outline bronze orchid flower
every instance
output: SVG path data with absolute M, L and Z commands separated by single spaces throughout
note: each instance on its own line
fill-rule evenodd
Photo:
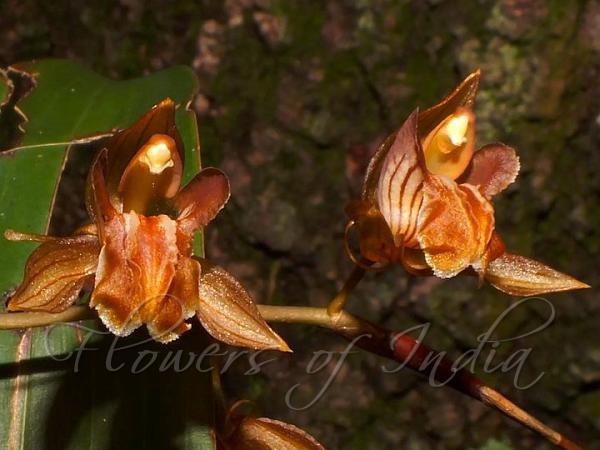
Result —
M 325 450 L 323 446 L 312 436 L 303 430 L 288 423 L 263 417 L 255 417 L 250 414 L 241 414 L 240 409 L 244 406 L 248 406 L 250 402 L 243 400 L 234 404 L 230 409 L 227 415 L 223 432 L 217 435 L 217 450 Z
M 397 132 L 388 137 L 371 160 L 363 186 L 362 199 L 348 205 L 347 212 L 351 220 L 346 229 L 357 226 L 361 254 L 367 265 L 384 266 L 399 261 L 409 272 L 419 275 L 433 274 L 442 278 L 449 278 L 461 273 L 476 274 L 500 290 L 513 295 L 523 296 L 585 288 L 589 286 L 534 260 L 506 252 L 503 242 L 496 233 L 492 199 L 514 181 L 521 167 L 515 150 L 501 143 L 488 145 L 475 152 L 475 115 L 472 110 L 481 74 L 477 71 L 467 77 L 451 94 L 436 105 L 422 112 L 415 110 Z
M 97 310 L 99 316 L 108 329 L 117 336 L 126 336 L 141 325 L 146 325 L 152 337 L 161 342 L 171 342 L 191 327 L 187 322 L 194 314 L 212 336 L 229 344 L 259 349 L 289 350 L 286 344 L 265 322 L 245 289 L 225 270 L 191 254 L 194 232 L 209 224 L 228 201 L 230 194 L 228 178 L 216 168 L 204 168 L 180 191 L 183 168 L 183 144 L 175 123 L 175 103 L 166 98 L 129 128 L 115 133 L 97 156 L 90 170 L 86 199 L 88 211 L 94 223 L 79 230 L 74 236 L 62 238 L 21 234 L 8 229 L 4 234 L 10 240 L 34 240 L 42 243 L 31 255 L 26 265 L 24 280 L 7 304 L 10 311 L 30 311 L 61 312 L 74 303 L 85 283 L 95 281 L 89 305 Z

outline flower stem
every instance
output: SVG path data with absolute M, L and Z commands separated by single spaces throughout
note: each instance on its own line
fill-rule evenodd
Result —
M 567 450 L 582 450 L 579 446 L 537 419 L 465 369 L 455 370 L 452 361 L 408 335 L 398 335 L 363 319 L 341 311 L 332 316 L 329 311 L 320 308 L 286 307 L 259 305 L 261 313 L 266 320 L 272 322 L 299 323 L 318 325 L 332 330 L 365 350 L 396 361 L 429 378 L 433 378 L 438 383 L 445 384 L 497 410 L 521 424 L 538 433 L 552 443 Z M 424 364 L 425 362 L 439 360 L 439 364 Z
M 0 330 L 21 329 L 47 326 L 52 324 L 92 319 L 96 319 L 97 315 L 95 311 L 86 306 L 73 306 L 60 313 L 32 312 L 24 312 L 0 314 Z
M 491 407 L 536 432 L 558 447 L 568 450 L 582 450 L 579 446 L 537 419 L 512 402 L 496 390 L 486 384 L 466 369 L 455 370 L 451 360 L 408 335 L 395 333 L 342 310 L 333 314 L 326 308 L 258 305 L 261 315 L 269 322 L 295 323 L 320 326 L 329 329 L 367 351 L 393 360 L 439 383 L 447 385 Z M 33 312 L 0 314 L 0 329 L 19 329 L 46 326 L 57 323 L 83 320 L 95 318 L 97 314 L 85 306 L 74 306 L 61 313 L 54 314 L 50 313 Z M 438 364 L 426 363 L 439 360 Z
M 338 294 L 334 298 L 330 303 L 327 309 L 330 316 L 334 316 L 342 311 L 346 303 L 347 299 L 349 295 L 360 281 L 361 281 L 365 274 L 365 268 L 358 265 L 356 265 L 353 270 L 349 277 Z
M 210 360 L 211 368 L 211 378 L 214 412 L 214 417 L 217 430 L 220 433 L 224 431 L 226 423 L 225 419 L 227 412 L 225 395 L 224 394 L 220 375 L 221 365 L 216 356 L 211 356 Z

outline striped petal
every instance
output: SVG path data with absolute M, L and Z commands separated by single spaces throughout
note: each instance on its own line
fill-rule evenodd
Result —
M 91 280 L 96 270 L 100 245 L 96 236 L 88 235 L 81 235 L 67 238 L 52 238 L 46 237 L 44 242 L 32 253 L 27 262 L 23 281 L 9 301 L 7 310 L 12 311 L 26 311 L 61 312 L 73 304 L 77 299 L 80 292 L 86 281 Z
M 263 349 L 271 349 L 283 351 L 291 351 L 286 343 L 268 325 L 259 312 L 257 307 L 248 293 L 234 277 L 222 268 L 214 265 L 205 260 L 199 259 L 202 269 L 202 274 L 199 284 L 199 304 L 197 314 L 198 318 L 204 327 L 214 338 L 230 345 L 245 347 L 258 350 Z
M 416 234 L 418 212 L 422 201 L 422 186 L 424 175 L 422 167 L 422 152 L 417 135 L 417 125 L 418 111 L 415 110 L 397 133 L 393 142 L 382 163 L 377 192 L 377 204 L 380 211 L 391 231 L 396 246 L 403 246 L 413 247 L 417 245 Z
M 239 423 L 230 437 L 225 442 L 225 450 L 324 450 L 324 447 L 312 436 L 296 426 L 283 422 L 267 418 L 244 417 Z
M 362 192 L 362 200 L 376 205 L 377 199 L 377 187 L 378 187 L 382 164 L 396 138 L 396 133 L 393 133 L 381 144 L 376 152 L 371 159 L 368 166 L 363 185 Z
M 117 211 L 111 202 L 109 196 L 106 186 L 105 176 L 107 160 L 107 150 L 103 148 L 96 157 L 91 167 L 88 178 L 86 192 L 86 206 L 91 219 L 94 221 L 97 227 L 97 233 L 102 241 L 104 238 L 104 224 L 116 215 Z
M 422 140 L 436 128 L 446 119 L 457 112 L 461 108 L 472 108 L 478 89 L 481 71 L 477 70 L 465 78 L 455 90 L 440 102 L 427 110 L 419 112 L 418 117 L 418 139 Z M 391 134 L 381 145 L 371 160 L 369 164 L 363 185 L 362 199 L 372 203 L 376 203 L 377 193 L 377 189 L 384 160 L 388 154 L 396 138 L 397 134 Z

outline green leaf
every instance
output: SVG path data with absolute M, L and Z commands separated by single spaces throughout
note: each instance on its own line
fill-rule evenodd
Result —
M 166 346 L 148 342 L 144 332 L 116 341 L 109 335 L 97 335 L 99 329 L 92 320 L 79 327 L 65 325 L 44 329 L 0 332 L 0 436 L 0 449 L 44 449 L 167 448 L 212 449 L 210 388 L 208 375 L 197 370 L 196 364 L 206 370 L 207 362 L 194 364 L 186 370 L 159 370 L 159 364 L 179 351 L 182 366 L 188 362 L 190 352 L 202 348 L 204 336 L 198 326 L 173 345 Z M 186 180 L 200 169 L 199 143 L 195 115 L 186 109 L 197 88 L 197 79 L 189 68 L 176 67 L 142 78 L 125 81 L 116 81 L 105 78 L 73 62 L 62 60 L 42 60 L 19 65 L 16 69 L 35 76 L 36 87 L 17 105 L 27 118 L 24 134 L 18 146 L 0 154 L 0 233 L 8 228 L 35 233 L 47 232 L 61 175 L 64 169 L 69 142 L 128 126 L 164 97 L 170 97 L 178 104 L 177 123 L 186 148 Z M 27 257 L 35 245 L 11 242 L 0 238 L 0 294 L 12 288 L 20 282 Z M 138 367 L 155 358 L 155 364 L 140 373 L 131 373 L 139 357 Z M 100 350 L 76 352 L 67 360 L 59 360 L 83 344 Z M 74 152 L 90 151 L 90 144 L 71 147 Z M 0 81 L 0 100 L 8 90 L 6 83 Z M 115 372 L 107 369 L 110 364 L 123 367 Z M 124 345 L 132 345 L 129 349 L 113 350 Z
M 19 150 L 10 150 L 0 154 L 0 231 L 11 228 L 21 231 L 37 233 L 46 233 L 53 198 L 62 170 L 66 147 L 62 145 L 55 145 L 45 148 L 35 147 Z M 21 242 L 11 242 L 1 237 L 0 245 L 0 292 L 4 292 L 9 288 L 18 284 L 21 279 L 25 262 L 36 244 Z

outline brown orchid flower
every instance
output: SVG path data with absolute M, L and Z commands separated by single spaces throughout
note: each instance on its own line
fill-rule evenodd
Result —
M 42 242 L 28 260 L 23 281 L 9 301 L 7 310 L 61 312 L 74 303 L 87 282 L 95 282 L 89 305 L 97 310 L 99 316 L 108 329 L 117 336 L 126 336 L 141 325 L 146 325 L 152 337 L 161 342 L 171 342 L 191 327 L 187 320 L 195 315 L 212 336 L 229 344 L 258 349 L 274 349 L 289 351 L 287 345 L 265 322 L 245 289 L 225 270 L 191 254 L 194 232 L 207 225 L 225 205 L 230 195 L 228 178 L 216 168 L 204 168 L 187 185 L 180 189 L 183 170 L 183 144 L 175 123 L 175 103 L 166 98 L 129 128 L 115 133 L 98 155 L 90 169 L 86 199 L 87 208 L 94 223 L 83 228 L 70 237 L 60 238 L 24 234 L 8 230 L 4 234 L 10 240 L 30 240 Z
M 242 414 L 239 409 L 251 403 L 243 400 L 234 404 L 228 412 L 223 433 L 218 434 L 217 443 L 217 450 L 325 450 L 323 446 L 312 436 L 296 426 L 283 422 L 267 418 L 257 418 L 249 414 Z
M 492 199 L 514 181 L 521 167 L 514 149 L 500 143 L 487 145 L 475 152 L 475 115 L 472 109 L 481 74 L 477 71 L 470 75 L 448 96 L 436 105 L 422 112 L 415 110 L 397 132 L 388 137 L 371 160 L 364 183 L 361 200 L 353 202 L 346 208 L 350 219 L 347 230 L 356 225 L 361 253 L 368 266 L 380 268 L 399 261 L 409 272 L 419 275 L 433 274 L 442 278 L 452 277 L 460 273 L 475 274 L 500 290 L 513 295 L 525 296 L 590 287 L 535 260 L 506 252 L 504 244 L 496 232 Z

